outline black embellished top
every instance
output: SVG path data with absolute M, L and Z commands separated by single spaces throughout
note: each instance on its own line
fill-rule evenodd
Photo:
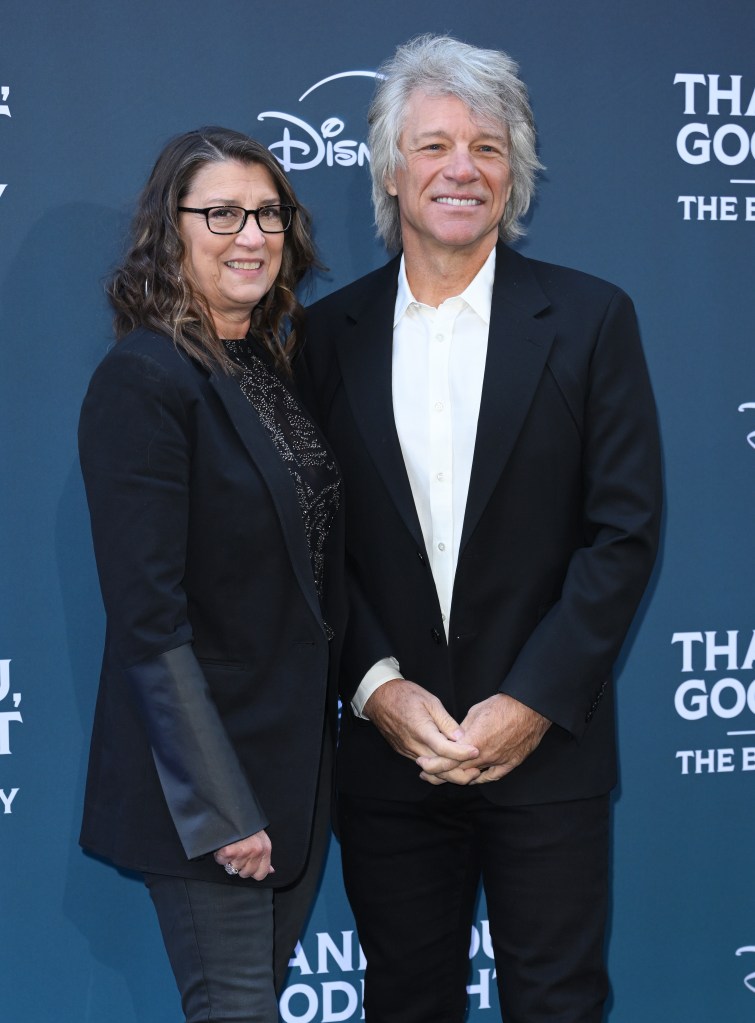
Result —
M 276 372 L 269 354 L 261 343 L 250 337 L 238 340 L 223 340 L 229 357 L 242 370 L 238 377 L 241 390 L 257 413 L 279 456 L 288 469 L 296 490 L 318 594 L 322 599 L 325 549 L 328 536 L 340 503 L 341 477 L 333 455 L 310 418 L 302 408 L 292 390 Z

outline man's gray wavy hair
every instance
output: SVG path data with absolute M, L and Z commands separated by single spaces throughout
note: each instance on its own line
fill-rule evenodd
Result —
M 509 160 L 513 186 L 498 231 L 504 241 L 512 241 L 524 234 L 521 219 L 527 211 L 534 192 L 536 172 L 542 167 L 536 155 L 536 131 L 526 88 L 518 76 L 518 64 L 504 52 L 477 48 L 447 36 L 424 34 L 402 45 L 378 70 L 378 82 L 368 115 L 369 127 L 368 143 L 371 155 L 372 193 L 378 235 L 391 251 L 401 248 L 401 228 L 397 198 L 386 191 L 385 183 L 405 161 L 399 149 L 406 106 L 413 92 L 418 91 L 434 96 L 454 96 L 467 105 L 477 120 L 505 127 L 509 136 Z

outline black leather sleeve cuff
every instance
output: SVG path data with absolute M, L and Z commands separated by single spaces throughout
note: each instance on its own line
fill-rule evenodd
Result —
M 146 723 L 155 763 L 168 807 L 187 857 L 193 859 L 262 830 L 268 821 L 243 771 L 212 698 L 204 675 L 189 643 L 127 668 L 126 673 L 137 695 Z

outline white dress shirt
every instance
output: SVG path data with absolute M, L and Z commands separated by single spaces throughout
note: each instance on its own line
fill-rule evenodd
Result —
M 496 256 L 495 247 L 476 276 L 459 296 L 447 299 L 437 308 L 418 302 L 413 296 L 406 275 L 403 256 L 400 265 L 393 328 L 392 393 L 395 424 L 438 597 L 447 638 L 453 587 L 472 466 L 487 350 Z M 381 660 L 368 671 L 352 699 L 353 711 L 362 718 L 365 702 L 380 685 L 392 678 L 402 677 L 397 659 L 391 657 Z

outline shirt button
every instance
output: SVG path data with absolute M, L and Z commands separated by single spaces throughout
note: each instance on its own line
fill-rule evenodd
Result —
M 441 333 L 439 333 L 435 335 L 435 337 L 436 341 L 441 342 L 445 341 L 445 336 Z
M 434 408 L 437 412 L 439 412 L 443 411 L 444 407 L 444 403 L 439 401 L 435 403 Z
M 442 482 L 443 482 L 445 478 L 445 474 L 443 472 L 439 472 L 436 476 L 437 481 Z
M 446 546 L 443 542 L 439 542 L 437 546 L 438 546 L 438 550 L 442 552 L 446 550 Z

